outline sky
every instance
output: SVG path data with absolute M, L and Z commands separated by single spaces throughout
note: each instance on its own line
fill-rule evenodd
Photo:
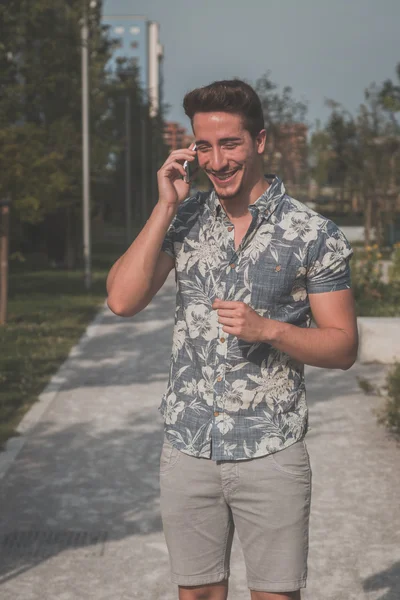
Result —
M 144 15 L 160 24 L 160 40 L 164 48 L 164 101 L 171 106 L 165 118 L 179 122 L 190 130 L 190 123 L 182 108 L 183 95 L 188 91 L 216 80 L 241 77 L 251 84 L 269 70 L 271 79 L 280 89 L 287 85 L 292 86 L 294 98 L 308 103 L 307 122 L 312 128 L 317 118 L 324 124 L 329 114 L 325 99 L 332 99 L 340 103 L 354 115 L 363 98 L 364 90 L 371 82 L 380 83 L 388 78 L 395 79 L 395 67 L 400 61 L 400 0 L 196 0 L 104 0 L 104 14 L 129 14 Z

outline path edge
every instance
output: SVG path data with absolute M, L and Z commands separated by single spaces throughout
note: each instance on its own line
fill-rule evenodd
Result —
M 38 397 L 38 399 L 25 414 L 15 430 L 21 435 L 11 437 L 6 441 L 4 450 L 0 451 L 0 481 L 4 478 L 13 463 L 24 446 L 29 434 L 39 421 L 55 399 L 66 380 L 64 373 L 66 371 L 69 361 L 74 358 L 80 353 L 88 341 L 94 337 L 108 310 L 106 299 L 103 305 L 98 309 L 97 313 L 89 324 L 77 343 L 72 347 L 66 358 Z

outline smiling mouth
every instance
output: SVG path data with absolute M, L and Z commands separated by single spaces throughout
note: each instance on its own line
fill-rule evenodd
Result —
M 219 182 L 226 182 L 231 180 L 240 169 L 236 169 L 227 173 L 223 173 L 216 175 L 217 174 L 210 173 L 211 176 Z

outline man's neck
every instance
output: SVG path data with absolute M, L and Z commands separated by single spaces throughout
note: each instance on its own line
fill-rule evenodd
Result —
M 251 189 L 250 192 L 246 191 L 233 198 L 227 200 L 219 199 L 221 204 L 230 220 L 239 219 L 249 215 L 248 206 L 255 203 L 256 201 L 270 186 L 269 182 L 262 176 Z

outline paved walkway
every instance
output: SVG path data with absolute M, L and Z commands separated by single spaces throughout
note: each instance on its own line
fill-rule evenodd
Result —
M 176 587 L 170 583 L 168 559 L 159 511 L 158 461 L 162 438 L 162 421 L 157 409 L 166 384 L 174 310 L 174 281 L 172 276 L 150 306 L 134 319 L 117 318 L 105 308 L 45 393 L 21 424 L 22 438 L 14 438 L 7 451 L 0 455 L 0 589 L 1 600 L 129 600 L 177 600 Z M 302 594 L 303 600 L 400 600 L 400 448 L 377 426 L 373 410 L 382 400 L 360 393 L 356 375 L 382 381 L 387 367 L 357 364 L 347 372 L 306 367 L 311 429 L 307 435 L 313 478 L 308 588 Z M 249 599 L 240 547 L 235 538 L 229 599 L 237 600 Z

